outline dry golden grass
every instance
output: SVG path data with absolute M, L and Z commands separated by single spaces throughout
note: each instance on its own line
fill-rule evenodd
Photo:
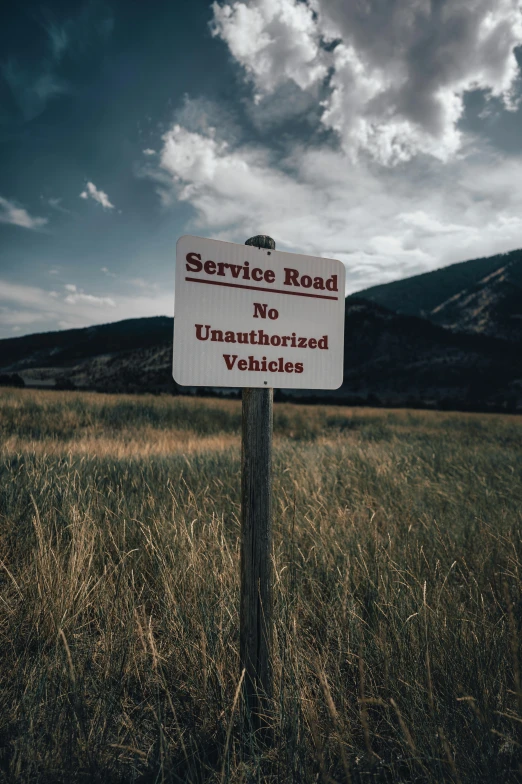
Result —
M 522 531 L 522 422 L 516 417 L 282 405 L 275 407 L 274 492 L 275 696 L 272 708 L 273 744 L 262 747 L 243 724 L 238 684 L 240 406 L 238 402 L 0 390 L 0 780 L 32 782 L 317 782 L 460 782 L 464 784 L 515 783 L 522 779 L 522 695 L 520 677 Z
M 82 456 L 105 458 L 109 457 L 118 459 L 138 457 L 143 458 L 154 456 L 165 457 L 176 455 L 190 455 L 227 450 L 232 448 L 240 449 L 240 436 L 231 434 L 224 434 L 208 436 L 196 436 L 187 431 L 171 430 L 163 433 L 151 428 L 143 428 L 139 433 L 139 437 L 130 429 L 112 437 L 87 432 L 67 443 L 50 438 L 38 439 L 19 438 L 15 435 L 6 439 L 0 447 L 0 456 L 28 455 L 53 457 Z

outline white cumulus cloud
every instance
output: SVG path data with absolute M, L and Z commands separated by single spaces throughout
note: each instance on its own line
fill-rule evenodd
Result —
M 453 0 L 400 2 L 328 0 L 231 0 L 223 4 L 213 3 L 213 33 L 223 40 L 260 95 L 272 95 L 284 82 L 293 82 L 303 91 L 323 90 L 322 123 L 337 134 L 346 152 L 356 158 L 362 151 L 383 165 L 395 165 L 423 152 L 447 162 L 462 146 L 462 135 L 457 125 L 463 113 L 465 93 L 479 89 L 501 101 L 507 110 L 515 108 L 518 68 L 514 49 L 522 44 L 522 8 L 520 0 Z
M 48 218 L 36 217 L 30 215 L 27 210 L 14 202 L 0 196 L 0 223 L 12 224 L 23 228 L 32 229 L 37 229 L 42 227 L 48 223 Z
M 164 144 L 160 158 L 161 168 L 170 175 L 172 183 L 176 186 L 178 199 L 194 204 L 200 213 L 203 220 L 210 225 L 222 227 L 240 222 L 245 226 L 253 226 L 262 215 L 284 215 L 288 212 L 289 203 L 299 204 L 303 209 L 303 196 L 307 201 L 306 208 L 310 210 L 318 207 L 322 198 L 305 191 L 282 172 L 270 166 L 266 151 L 248 147 L 233 151 L 225 143 L 199 133 L 189 131 L 176 124 L 163 138 Z
M 145 173 L 154 178 L 164 208 L 182 200 L 194 208 L 194 220 L 189 232 L 242 243 L 255 233 L 271 234 L 279 249 L 342 259 L 346 266 L 348 291 L 353 292 L 369 286 L 432 270 L 458 261 L 490 255 L 522 247 L 522 151 L 507 153 L 496 148 L 484 106 L 504 122 L 508 113 L 516 111 L 522 84 L 514 50 L 522 44 L 522 0 L 407 0 L 360 0 L 221 0 L 213 3 L 212 34 L 223 41 L 250 86 L 250 95 L 228 112 L 221 105 L 218 112 L 207 100 L 186 98 Z M 254 124 L 257 142 L 248 141 Z M 469 106 L 479 105 L 475 115 Z
M 74 284 L 64 284 L 65 291 L 70 292 L 65 296 L 64 301 L 69 304 L 75 305 L 79 303 L 86 303 L 99 306 L 106 305 L 110 307 L 115 307 L 115 301 L 109 297 L 102 297 L 85 293 Z
M 79 292 L 74 294 L 70 294 L 65 297 L 65 302 L 69 304 L 75 305 L 79 303 L 87 303 L 99 306 L 105 305 L 111 307 L 115 307 L 115 302 L 112 298 L 106 297 L 100 297 Z
M 85 199 L 90 198 L 102 205 L 103 209 L 114 209 L 114 205 L 110 201 L 108 195 L 103 191 L 98 189 L 92 182 L 88 182 L 85 190 L 80 193 L 80 198 Z
M 6 279 L 0 279 L 0 333 L 6 336 L 15 328 L 24 333 L 46 331 L 61 328 L 74 328 L 109 322 L 114 322 L 122 319 L 153 316 L 160 314 L 173 315 L 173 300 L 172 291 L 144 293 L 138 296 L 129 296 L 107 297 L 88 294 L 73 284 L 66 284 L 65 292 L 48 291 L 40 287 L 11 282 Z
M 290 79 L 303 89 L 307 89 L 327 76 L 327 59 L 321 48 L 321 31 L 314 18 L 313 10 L 308 4 L 289 0 L 256 0 L 252 2 L 213 3 L 214 20 L 213 33 L 226 41 L 233 56 L 245 69 L 262 91 L 271 91 L 284 81 Z
M 243 243 L 252 234 L 267 233 L 276 240 L 277 248 L 341 259 L 347 265 L 347 282 L 349 291 L 415 274 L 461 260 L 505 251 L 522 246 L 522 163 L 494 154 L 464 157 L 447 168 L 435 159 L 412 161 L 391 169 L 353 162 L 341 149 L 296 147 L 284 160 L 272 159 L 267 149 L 246 145 L 232 149 L 210 137 L 175 125 L 163 138 L 161 166 L 179 200 L 188 202 L 195 208 L 197 233 Z

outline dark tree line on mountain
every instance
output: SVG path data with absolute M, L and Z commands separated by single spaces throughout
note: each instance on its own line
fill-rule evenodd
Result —
M 0 386 L 21 388 L 26 386 L 23 378 L 19 374 L 15 373 L 13 374 L 0 374 Z

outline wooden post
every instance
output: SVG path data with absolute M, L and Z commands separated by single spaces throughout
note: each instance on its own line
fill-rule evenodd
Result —
M 273 388 L 244 388 L 242 392 L 242 473 L 241 496 L 241 586 L 240 611 L 240 659 L 241 671 L 245 670 L 244 689 L 247 717 L 254 730 L 266 725 L 266 719 L 272 694 L 272 577 L 271 470 L 273 420 Z M 269 237 L 261 235 L 247 240 L 246 244 L 260 248 L 275 249 L 275 241 Z

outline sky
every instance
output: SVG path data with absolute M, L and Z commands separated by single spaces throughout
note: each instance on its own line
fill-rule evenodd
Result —
M 466 260 L 522 248 L 522 0 L 270 0 L 176 0 L 49 1 L 44 4 L 28 2 L 4 4 L 0 16 L 0 338 L 116 321 L 125 318 L 173 314 L 176 239 L 185 233 L 241 243 L 258 232 L 272 236 L 280 250 L 340 259 L 346 266 L 347 293 Z

